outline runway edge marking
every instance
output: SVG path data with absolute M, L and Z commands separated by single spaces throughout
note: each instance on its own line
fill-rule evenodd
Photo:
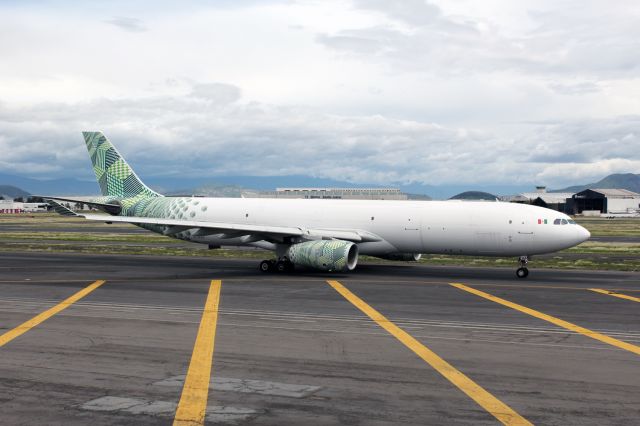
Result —
M 60 312 L 87 295 L 105 283 L 105 280 L 97 280 L 51 308 L 37 315 L 31 319 L 25 322 L 0 336 L 0 347 L 1 347 L 40 324 L 51 317 Z
M 460 283 L 449 283 L 454 287 L 473 294 L 502 305 L 543 320 L 549 322 L 558 326 L 608 344 L 631 352 L 640 356 L 640 347 L 591 330 L 552 316 L 543 313 L 516 303 L 492 295 Z
M 502 423 L 511 426 L 532 424 L 504 403 L 469 378 L 446 361 L 392 322 L 337 281 L 328 279 L 327 283 L 346 299 L 402 343 L 473 400 Z
M 204 425 L 208 396 L 214 349 L 215 338 L 222 280 L 212 280 L 203 312 L 181 396 L 176 412 L 173 426 L 187 426 Z
M 589 288 L 588 290 L 599 293 L 619 298 L 637 302 L 640 302 L 640 298 L 631 296 L 624 294 L 618 293 L 614 291 L 604 289 L 594 288 Z

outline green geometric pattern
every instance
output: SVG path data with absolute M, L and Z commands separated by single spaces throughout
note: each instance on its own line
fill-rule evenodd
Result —
M 121 215 L 129 216 L 196 221 L 201 220 L 206 216 L 207 206 L 201 203 L 201 199 L 190 197 L 159 197 L 153 198 L 147 197 L 143 198 L 137 197 L 118 200 L 123 207 Z M 139 226 L 146 229 L 161 233 L 166 227 L 162 225 L 140 224 Z M 182 233 L 172 234 L 174 238 L 190 240 L 188 234 Z
M 123 181 L 132 174 L 131 170 L 125 162 L 120 158 L 119 158 L 108 168 L 107 173 L 121 181 Z
M 347 263 L 349 250 L 355 243 L 339 240 L 319 240 L 300 243 L 291 245 L 287 252 L 290 261 L 297 264 L 325 271 L 342 271 L 347 269 Z
M 94 171 L 103 196 L 107 196 L 121 198 L 135 198 L 135 201 L 131 201 L 127 204 L 131 205 L 143 198 L 156 197 L 162 196 L 143 184 L 130 167 L 115 148 L 101 132 L 83 132 L 83 136 L 85 140 L 93 166 Z
M 148 188 L 137 176 L 115 148 L 101 132 L 83 132 L 84 137 L 96 177 L 103 196 L 91 201 L 103 204 L 119 204 L 121 208 L 120 215 L 163 219 L 198 221 L 206 221 L 210 214 L 207 203 L 195 197 L 165 197 Z M 345 271 L 354 266 L 348 264 L 350 250 L 355 246 L 353 242 L 338 240 L 318 240 L 294 244 L 289 247 L 286 253 L 290 261 L 296 264 L 326 271 Z M 161 233 L 168 233 L 171 237 L 191 241 L 192 237 L 189 231 L 173 233 L 167 232 L 171 227 L 166 225 L 146 224 L 137 224 L 142 228 Z

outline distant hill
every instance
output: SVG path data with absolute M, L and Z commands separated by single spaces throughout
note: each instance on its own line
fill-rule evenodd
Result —
M 15 186 L 9 185 L 0 185 L 0 195 L 7 199 L 14 199 L 20 197 L 27 197 L 31 195 L 30 193 L 22 189 Z
M 402 192 L 410 194 L 410 199 L 426 199 L 421 196 L 436 199 L 446 199 L 469 188 L 469 184 L 460 184 L 454 185 L 444 184 L 432 185 L 421 183 L 412 183 L 390 182 L 384 184 L 379 182 L 371 183 L 358 183 L 299 175 L 267 176 L 204 176 L 200 177 L 176 176 L 150 176 L 139 173 L 144 182 L 153 189 L 163 194 L 197 194 L 199 189 L 214 183 L 214 186 L 228 186 L 233 194 L 232 187 L 250 188 L 256 190 L 273 190 L 278 187 L 333 187 L 342 188 L 346 187 L 359 188 L 384 187 L 399 188 Z M 44 180 L 0 173 L 0 184 L 5 184 L 17 186 L 37 195 L 98 195 L 101 191 L 89 168 L 85 173 L 77 173 L 83 180 L 73 177 Z M 493 193 L 505 194 L 523 192 L 535 185 L 532 181 L 515 185 L 511 184 L 500 184 L 474 185 L 475 189 Z M 224 196 L 239 196 L 230 194 Z
M 553 192 L 579 192 L 589 188 L 614 189 L 612 188 L 621 189 L 626 189 L 640 194 L 640 174 L 626 173 L 624 174 L 612 174 L 604 178 L 597 182 L 581 185 L 572 186 L 562 189 L 550 191 Z
M 42 180 L 0 173 L 0 184 L 15 186 L 22 188 L 34 195 L 93 195 L 101 193 L 99 187 L 94 178 L 92 181 L 83 181 L 71 178 L 65 179 L 60 179 Z
M 450 200 L 483 200 L 494 201 L 498 198 L 494 195 L 486 192 L 480 191 L 465 191 L 450 198 Z

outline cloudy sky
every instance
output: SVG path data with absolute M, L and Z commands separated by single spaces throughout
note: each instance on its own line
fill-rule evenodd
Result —
M 80 130 L 102 130 L 143 176 L 302 175 L 384 185 L 412 182 L 430 184 L 544 184 L 557 187 L 596 180 L 614 172 L 640 172 L 640 3 L 636 1 L 543 0 L 427 1 L 420 0 L 288 1 L 226 0 L 215 2 L 75 1 L 0 1 L 0 172 L 32 177 L 92 177 Z

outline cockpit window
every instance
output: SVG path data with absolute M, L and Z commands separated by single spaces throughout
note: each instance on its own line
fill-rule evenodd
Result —
M 553 221 L 554 226 L 555 225 L 561 225 L 572 224 L 576 224 L 576 222 L 575 221 L 571 219 L 558 218 Z

